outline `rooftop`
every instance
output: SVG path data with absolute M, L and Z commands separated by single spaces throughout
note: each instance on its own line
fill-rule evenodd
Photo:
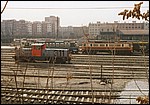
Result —
M 120 34 L 129 35 L 149 35 L 149 30 L 120 30 L 120 32 L 119 30 Z

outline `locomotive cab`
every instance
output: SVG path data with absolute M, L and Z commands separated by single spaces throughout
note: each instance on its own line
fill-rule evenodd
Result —
M 68 53 L 69 49 L 65 49 L 53 48 L 46 48 L 46 44 L 39 43 L 35 43 L 33 44 L 32 45 L 32 58 L 31 58 L 32 60 L 37 62 L 38 60 L 38 62 L 41 61 L 47 61 L 52 63 L 55 62 L 65 63 L 66 61 L 70 62 L 71 58 L 70 60 L 69 51 Z
M 42 51 L 45 50 L 46 46 L 45 44 L 37 43 L 33 44 L 32 45 L 32 56 L 34 56 L 41 57 L 42 55 Z

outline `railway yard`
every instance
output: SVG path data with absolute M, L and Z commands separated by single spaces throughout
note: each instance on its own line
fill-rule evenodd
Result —
M 132 92 L 139 93 L 141 90 L 146 96 L 148 92 L 149 94 L 149 89 L 129 89 L 123 91 L 127 91 L 127 94 L 121 94 L 126 84 L 132 80 L 136 81 L 140 81 L 149 82 L 149 56 L 131 56 L 109 55 L 92 55 L 72 54 L 70 64 L 59 64 L 44 62 L 33 63 L 25 62 L 17 62 L 12 58 L 15 54 L 14 48 L 1 48 L 1 103 L 12 104 L 18 103 L 25 104 L 29 103 L 33 104 L 42 103 L 49 104 L 47 103 L 56 104 L 81 104 L 94 103 L 109 104 L 107 103 L 114 104 L 121 104 L 120 99 L 127 100 L 135 100 L 140 95 L 138 94 L 131 95 Z

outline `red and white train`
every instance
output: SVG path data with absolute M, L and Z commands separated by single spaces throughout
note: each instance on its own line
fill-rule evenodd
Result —
M 99 52 L 106 52 L 110 54 L 116 54 L 131 55 L 133 52 L 133 44 L 130 42 L 113 42 L 97 41 L 89 41 L 87 42 L 83 42 L 81 47 L 80 48 L 82 52 L 82 54 L 97 54 Z

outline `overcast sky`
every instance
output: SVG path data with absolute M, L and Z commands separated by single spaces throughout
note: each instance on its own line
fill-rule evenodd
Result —
M 131 21 L 143 22 L 142 20 L 138 21 L 140 20 L 130 18 L 123 21 L 121 16 L 122 15 L 118 16 L 118 13 L 122 12 L 125 9 L 131 10 L 135 6 L 133 5 L 142 1 L 9 1 L 5 10 L 1 15 L 1 20 L 16 19 L 17 21 L 23 19 L 27 21 L 32 21 L 30 22 L 37 21 L 44 21 L 45 17 L 53 16 L 57 16 L 60 17 L 60 25 L 63 26 L 78 26 L 87 25 L 87 27 L 90 22 L 93 23 L 97 23 L 95 22 L 100 21 L 102 23 L 106 22 L 110 22 L 113 23 L 114 21 L 125 22 L 133 22 Z M 141 11 L 142 13 L 147 11 L 148 9 L 149 11 L 149 1 L 143 1 L 143 3 L 141 6 Z M 6 2 L 7 1 L 1 1 L 1 11 L 4 6 Z M 30 8 L 55 8 L 53 9 L 28 9 Z M 98 9 L 78 9 L 80 8 L 100 8 Z M 77 9 L 58 9 L 60 8 L 79 8 Z M 113 7 L 113 9 L 110 9 L 110 7 Z M 125 8 L 127 7 L 132 7 L 130 8 Z M 22 8 L 27 8 L 25 9 L 20 9 Z

